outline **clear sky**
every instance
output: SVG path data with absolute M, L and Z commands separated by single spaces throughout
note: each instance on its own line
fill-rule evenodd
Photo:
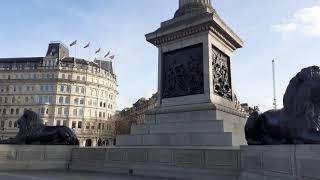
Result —
M 178 6 L 178 0 L 57 0 L 53 1 L 45 0 L 2 0 L 0 8 L 0 57 L 44 56 L 49 42 L 55 40 L 59 40 L 69 45 L 73 40 L 78 40 L 79 46 L 84 46 L 87 42 L 91 41 L 91 52 L 80 47 L 77 51 L 77 57 L 84 58 L 94 58 L 93 52 L 101 46 L 103 54 L 109 51 L 116 55 L 115 64 L 119 87 L 118 109 L 130 106 L 141 97 L 149 97 L 157 90 L 157 50 L 153 45 L 146 43 L 144 35 L 155 30 L 159 27 L 160 22 L 171 18 Z M 315 0 L 213 0 L 214 7 L 225 21 L 245 42 L 244 48 L 237 50 L 232 58 L 232 70 L 234 89 L 241 102 L 247 102 L 252 106 L 257 105 L 264 110 L 272 107 L 273 96 L 272 89 L 272 73 L 271 60 L 276 58 L 277 68 L 277 94 L 280 105 L 286 87 L 289 81 L 301 68 L 313 65 L 319 65 L 320 37 L 320 2 Z M 72 47 L 70 50 L 72 57 L 75 53 Z

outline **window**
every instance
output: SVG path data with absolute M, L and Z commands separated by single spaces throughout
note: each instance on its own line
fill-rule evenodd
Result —
M 76 89 L 76 93 L 79 93 L 79 87 L 77 85 Z
M 17 128 L 18 126 L 17 122 L 14 122 L 14 128 Z
M 74 104 L 77 104 L 75 105 L 79 104 L 79 99 L 77 98 L 74 99 Z
M 62 79 L 65 79 L 65 74 L 62 74 Z
M 70 104 L 70 97 L 66 97 L 65 99 L 65 103 L 68 104 Z
M 79 116 L 83 116 L 84 112 L 83 109 L 80 109 L 79 112 Z
M 64 115 L 68 116 L 69 114 L 69 108 L 65 108 L 64 111 Z
M 59 103 L 62 104 L 63 104 L 64 98 L 62 97 L 59 98 Z
M 29 97 L 25 97 L 25 102 L 28 103 L 29 101 Z
M 5 124 L 4 120 L 3 122 L 2 120 L 0 124 L 1 128 L 4 128 Z
M 49 101 L 47 101 L 51 104 L 53 101 L 53 100 L 52 96 L 49 96 Z
M 81 99 L 80 101 L 80 105 L 84 105 L 84 99 Z
M 76 121 L 72 121 L 72 129 L 75 129 L 76 128 L 76 124 L 77 122 Z
M 18 107 L 16 110 L 16 111 L 17 116 L 20 112 L 20 109 Z
M 69 86 L 67 86 L 67 92 L 71 93 L 69 92 L 71 92 L 71 87 Z
M 60 87 L 60 91 L 63 92 L 64 92 L 64 86 L 62 84 Z
M 80 81 L 80 76 L 77 76 L 77 80 Z
M 68 79 L 71 80 L 72 78 L 72 76 L 70 75 L 68 75 Z
M 48 92 L 49 90 L 49 85 L 45 85 L 45 91 Z
M 85 81 L 85 76 L 83 76 L 82 79 L 82 81 Z
M 62 108 L 58 108 L 58 114 L 61 115 L 62 115 Z
M 6 109 L 3 109 L 3 115 L 7 114 L 6 113 Z
M 101 123 L 98 124 L 98 128 L 100 131 L 101 127 Z
M 83 87 L 81 87 L 81 93 L 84 94 L 85 92 L 85 88 Z
M 73 115 L 76 116 L 78 115 L 78 113 L 77 109 L 74 109 L 73 111 Z
M 82 122 L 80 120 L 78 123 L 78 129 L 81 129 L 82 127 Z
M 12 116 L 14 113 L 14 109 L 12 107 L 10 113 Z
M 9 121 L 9 128 L 12 128 L 12 121 Z
M 103 103 L 101 101 L 100 103 L 100 107 L 103 107 Z
M 67 121 L 65 119 L 63 122 L 63 126 L 67 126 Z
M 61 126 L 61 122 L 62 121 L 58 120 L 57 119 L 56 126 Z

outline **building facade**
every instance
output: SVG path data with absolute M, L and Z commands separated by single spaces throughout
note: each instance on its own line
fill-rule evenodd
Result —
M 81 146 L 99 146 L 112 144 L 114 133 L 114 123 L 111 122 L 111 118 L 115 113 L 116 109 L 117 87 L 117 80 L 110 61 L 96 60 L 93 62 L 82 59 L 70 57 L 68 48 L 60 42 L 53 42 L 49 44 L 47 53 L 45 57 L 9 58 L 0 58 L 0 138 L 4 139 L 14 137 L 18 131 L 16 122 L 26 109 L 32 110 L 38 113 L 47 125 L 52 126 L 67 126 L 74 130 L 78 137 Z
M 130 134 L 131 125 L 134 124 L 144 124 L 145 117 L 145 113 L 149 110 L 151 110 L 155 108 L 158 102 L 158 95 L 157 93 L 152 95 L 152 97 L 148 99 L 144 98 L 139 99 L 131 108 L 126 108 L 121 111 L 116 113 L 114 117 L 116 133 L 117 135 L 126 134 Z

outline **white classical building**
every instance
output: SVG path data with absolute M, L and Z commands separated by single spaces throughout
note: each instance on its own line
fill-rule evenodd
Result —
M 116 109 L 117 87 L 117 80 L 110 61 L 96 60 L 92 62 L 86 60 L 69 57 L 69 51 L 67 47 L 59 42 L 52 42 L 49 45 L 46 57 L 6 58 L 0 58 L 0 138 L 4 139 L 15 136 L 18 131 L 16 122 L 23 113 L 25 109 L 29 109 L 38 113 L 47 125 L 52 126 L 67 126 L 75 131 L 79 139 L 81 146 L 103 146 L 113 144 L 114 125 L 111 121 L 111 117 L 115 114 Z

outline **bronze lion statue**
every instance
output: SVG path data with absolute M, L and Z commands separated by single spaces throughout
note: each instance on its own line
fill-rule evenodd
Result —
M 70 128 L 63 126 L 45 126 L 42 119 L 38 115 L 38 114 L 30 110 L 26 110 L 19 120 L 17 122 L 19 131 L 16 137 L 11 139 L 0 141 L 0 144 L 14 144 L 25 145 L 23 144 L 30 145 L 79 145 L 79 141 L 74 133 Z
M 284 106 L 283 109 L 277 110 L 273 110 L 260 114 L 257 112 L 253 112 L 248 119 L 245 129 L 246 139 L 249 145 L 266 145 L 289 144 L 320 144 L 320 68 L 317 66 L 313 66 L 304 69 L 300 72 L 291 80 L 284 96 L 283 102 Z

